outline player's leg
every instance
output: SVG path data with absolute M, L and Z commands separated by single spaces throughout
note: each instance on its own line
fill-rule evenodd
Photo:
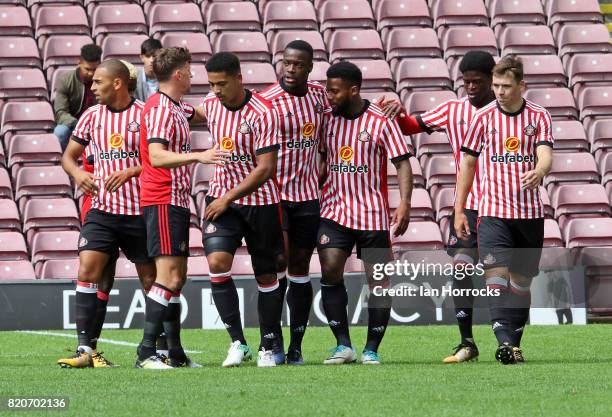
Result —
M 283 303 L 283 294 L 276 275 L 278 257 L 283 251 L 284 244 L 281 225 L 280 208 L 278 204 L 257 206 L 243 206 L 239 210 L 245 225 L 244 235 L 258 287 L 258 314 L 260 326 L 260 345 L 258 351 L 258 359 L 257 366 L 262 367 L 271 367 L 284 362 L 284 353 L 275 355 L 275 347 L 280 337 L 279 333 Z
M 99 368 L 118 367 L 106 358 L 101 351 L 97 351 L 97 343 L 101 333 L 107 310 L 107 307 L 110 295 L 114 282 L 116 265 L 116 260 L 119 254 L 115 254 L 109 261 L 104 269 L 101 280 L 98 285 L 97 296 L 97 302 L 95 315 L 92 321 L 91 328 L 89 332 L 91 336 L 91 346 L 93 350 L 93 354 L 92 358 L 94 367 Z
M 457 271 L 462 270 L 461 274 L 454 277 L 452 287 L 458 293 L 453 298 L 455 313 L 460 333 L 461 339 L 460 343 L 454 349 L 454 353 L 443 360 L 444 363 L 459 363 L 472 360 L 477 359 L 479 352 L 474 339 L 472 330 L 474 297 L 470 292 L 474 287 L 473 281 L 475 277 L 464 273 L 466 265 L 476 265 L 478 261 L 477 238 L 477 211 L 473 210 L 467 210 L 466 213 L 470 227 L 471 233 L 467 241 L 458 239 L 453 227 L 451 225 L 447 251 L 449 255 L 453 257 L 453 263 Z M 449 224 L 454 225 L 454 213 Z
M 243 361 L 251 359 L 252 354 L 244 336 L 241 319 L 238 293 L 231 272 L 235 252 L 241 246 L 243 233 L 240 219 L 231 207 L 213 222 L 204 221 L 203 228 L 203 243 L 210 272 L 211 289 L 212 297 L 220 317 L 230 337 L 231 341 L 227 356 L 223 362 L 222 366 L 227 367 L 239 366 Z M 208 205 L 212 199 L 207 197 L 206 201 Z
M 322 276 L 321 282 L 322 304 L 330 327 L 336 339 L 337 347 L 330 357 L 324 361 L 324 364 L 337 364 L 350 363 L 356 360 L 350 337 L 347 309 L 348 303 L 348 296 L 343 277 L 346 260 L 350 255 L 356 239 L 349 230 L 327 219 L 322 219 L 318 233 L 317 249 L 321 266 Z
M 287 301 L 290 312 L 290 342 L 287 354 L 287 364 L 302 364 L 302 342 L 307 326 L 313 299 L 313 291 L 309 273 L 311 259 L 317 240 L 317 234 L 320 222 L 320 212 L 318 200 L 300 203 L 291 217 L 290 227 L 286 240 L 288 244 L 288 272 L 289 288 L 287 296 Z

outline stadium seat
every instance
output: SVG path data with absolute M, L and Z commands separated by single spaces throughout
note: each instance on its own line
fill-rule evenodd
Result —
M 51 102 L 53 102 L 55 98 L 56 92 L 56 87 L 60 79 L 67 73 L 76 70 L 75 65 L 69 66 L 61 66 L 54 68 L 49 68 L 47 71 L 47 81 L 50 82 Z
M 103 52 L 102 57 L 103 60 L 110 59 L 122 59 L 132 63 L 133 64 L 141 64 L 140 56 L 141 48 L 141 44 L 149 37 L 145 35 L 112 34 L 107 36 L 102 40 L 101 47 Z
M 204 249 L 202 241 L 202 232 L 199 228 L 195 227 L 190 227 L 189 232 L 189 256 L 204 256 Z
M 210 149 L 214 146 L 214 142 L 210 132 L 191 131 L 190 136 L 190 140 L 191 148 L 192 152 L 197 152 L 204 151 Z
M 391 232 L 392 234 L 392 246 L 401 250 L 434 250 L 443 249 L 444 245 L 440 229 L 436 223 L 432 221 L 415 221 L 410 223 L 406 232 L 403 236 L 393 237 L 394 227 Z
M 59 163 L 61 159 L 62 153 L 61 147 L 55 135 L 50 133 L 48 134 L 16 135 L 12 138 L 8 152 L 8 166 L 11 167 L 16 164 L 21 165 L 46 163 L 44 164 Z
M 335 31 L 329 36 L 328 47 L 330 54 L 330 61 L 333 63 L 342 60 L 365 59 L 380 59 L 384 60 L 385 57 L 381 40 L 377 32 L 372 29 L 361 30 L 351 29 L 340 29 Z
M 138 4 L 125 4 L 119 5 L 107 4 L 96 6 L 93 11 L 92 22 L 92 35 L 95 39 L 97 44 L 100 44 L 104 37 L 112 33 L 135 34 L 148 34 L 148 29 L 142 9 Z
M 413 182 L 415 187 L 419 187 L 423 188 L 425 185 L 425 180 L 423 176 L 422 170 L 417 159 L 415 158 L 410 158 L 409 161 L 410 161 L 413 177 Z M 397 172 L 395 167 L 393 163 L 387 163 L 387 183 L 390 188 L 397 188 L 398 186 Z
M 598 162 L 599 162 L 599 171 L 602 177 L 602 185 L 607 186 L 612 180 L 612 153 L 603 153 L 600 158 Z M 612 201 L 612 195 L 611 198 Z
M 20 169 L 17 175 L 15 183 L 15 199 L 20 205 L 20 210 L 23 204 L 19 201 L 23 198 L 42 197 L 72 197 L 72 187 L 68 176 L 64 171 L 61 166 L 28 166 Z
M 567 81 L 564 68 L 559 57 L 555 55 L 522 55 L 521 59 L 523 63 L 524 71 L 524 79 L 529 88 L 538 87 L 567 87 Z
M 375 29 L 376 27 L 372 10 L 369 3 L 365 0 L 354 0 L 350 1 L 332 0 L 327 0 L 321 4 L 319 9 L 315 3 L 315 9 L 318 10 L 318 14 L 320 25 L 320 30 L 323 34 L 325 40 L 327 41 L 330 32 L 334 30 L 346 28 L 363 29 Z
M 191 81 L 191 85 L 190 94 L 200 94 L 204 96 L 208 94 L 210 87 L 208 81 L 208 77 L 206 69 L 204 64 L 192 63 L 190 67 L 192 77 Z
M 80 262 L 78 258 L 70 258 L 68 259 L 51 259 L 44 262 L 41 266 L 36 268 L 38 277 L 41 279 L 77 279 Z
M 232 275 L 254 275 L 254 274 L 251 262 L 251 256 L 247 254 L 235 254 L 234 258 L 231 271 Z
M 41 61 L 37 45 L 33 38 L 27 37 L 19 37 L 7 36 L 2 38 L 2 42 L 0 42 L 0 67 L 41 67 Z
M 32 262 L 35 268 L 35 271 L 39 271 L 43 267 L 39 263 L 54 259 L 62 259 L 62 260 L 74 258 L 78 256 L 79 231 L 42 231 L 35 234 L 33 238 L 31 247 L 32 255 Z
M 432 15 L 434 19 L 434 28 L 442 39 L 446 29 L 452 26 L 464 25 L 475 26 L 488 26 L 488 18 L 487 11 L 484 4 L 481 0 L 448 0 L 437 2 L 432 8 Z
M 612 149 L 612 119 L 602 119 L 598 120 L 595 120 L 591 125 L 589 132 L 589 141 L 591 146 L 591 150 L 597 157 L 599 152 L 606 152 Z
M 395 72 L 395 78 L 397 85 L 397 91 L 420 89 L 434 90 L 447 89 L 452 90 L 452 85 L 448 68 L 443 60 L 439 58 L 430 59 L 424 58 L 404 58 L 398 65 Z
M 581 249 L 578 259 L 578 264 L 585 266 L 585 274 L 591 277 L 596 276 L 612 276 L 612 247 L 585 247 Z
M 327 78 L 326 72 L 330 65 L 327 61 L 315 61 L 313 64 L 313 69 L 309 76 L 309 80 L 318 82 L 325 86 Z M 280 71 L 281 67 L 281 62 L 277 63 L 277 68 L 279 68 L 278 74 L 280 75 L 283 71 Z
M 313 48 L 314 55 L 313 58 L 316 61 L 327 61 L 328 57 L 325 44 L 320 33 L 316 31 L 300 31 L 282 30 L 277 33 L 269 32 L 268 35 L 268 41 L 272 55 L 272 63 L 275 65 L 282 60 L 284 51 L 287 45 L 294 40 L 303 40 L 309 43 Z
M 436 222 L 440 222 L 444 217 L 449 217 L 453 214 L 454 208 L 454 196 L 455 192 L 454 188 L 441 188 L 433 200 L 433 206 L 435 210 L 436 214 Z
M 265 8 L 263 15 L 263 32 L 266 34 L 271 31 L 297 30 L 316 31 L 318 27 L 316 14 L 312 2 L 305 0 L 292 1 L 270 2 Z
M 19 232 L 21 231 L 21 222 L 19 212 L 15 203 L 12 199 L 0 198 L 0 232 L 14 231 Z
M 205 12 L 206 20 L 206 33 L 209 35 L 214 32 L 235 31 L 261 31 L 262 27 L 260 21 L 256 5 L 251 2 L 246 2 L 237 1 L 233 2 L 212 3 Z
M 17 261 L 9 261 L 3 260 L 0 265 L 0 281 L 15 280 L 30 280 L 37 279 L 32 265 L 29 261 L 25 260 Z
M 202 33 L 176 32 L 167 32 L 160 39 L 161 43 L 166 47 L 187 47 L 191 54 L 193 62 L 206 62 L 212 55 L 212 49 L 208 37 Z
M 0 130 L 0 136 L 4 136 L 7 132 L 24 131 L 52 131 L 55 125 L 53 110 L 50 104 L 46 101 L 26 102 L 15 102 L 7 102 L 3 107 L 0 119 L 2 127 Z M 5 141 L 7 147 L 10 144 Z
M 361 97 L 368 100 L 373 103 L 378 103 L 382 97 L 385 97 L 385 100 L 389 100 L 393 99 L 399 101 L 399 96 L 395 93 L 391 91 L 364 91 L 361 93 Z M 406 140 L 410 140 L 408 136 L 405 136 Z
M 569 85 L 574 91 L 574 97 L 579 97 L 581 92 L 584 87 L 591 87 L 600 85 L 607 86 L 612 85 L 612 54 L 582 54 L 574 56 L 570 60 L 568 66 Z
M 418 221 L 429 220 L 433 221 L 435 217 L 430 196 L 425 189 L 414 189 L 411 200 L 411 204 L 410 219 Z M 389 207 L 392 213 L 397 208 L 398 208 L 401 201 L 400 189 L 388 189 L 388 197 Z
M 569 221 L 564 231 L 564 237 L 568 248 L 574 248 L 598 246 L 612 246 L 612 218 L 580 218 Z
M 541 185 L 540 184 L 539 189 L 540 198 L 543 204 L 544 208 L 545 217 L 548 218 L 554 218 L 554 208 L 552 207 L 549 195 L 547 189 Z
M 457 98 L 455 92 L 445 90 L 443 91 L 430 91 L 416 92 L 411 94 L 405 105 L 407 111 L 409 115 L 417 115 L 430 110 L 442 104 L 447 101 Z
M 558 87 L 560 88 L 536 88 L 528 89 L 525 95 L 525 98 L 547 109 L 550 113 L 552 118 L 565 120 L 578 119 L 578 113 L 573 96 L 570 90 L 566 88 Z
M 446 133 L 439 132 L 435 132 L 431 134 L 424 133 L 413 135 L 413 142 L 417 157 L 422 164 L 425 164 L 425 155 L 428 159 L 433 155 L 439 154 L 448 155 L 453 153 Z
M 602 23 L 603 21 L 599 5 L 597 0 L 560 0 L 556 1 L 547 1 L 546 8 L 548 19 L 548 25 L 552 27 L 553 32 L 557 34 L 562 27 L 568 23 L 584 22 L 587 23 Z
M 592 155 L 583 151 L 582 153 L 555 153 L 553 159 L 552 167 L 550 173 L 543 179 L 543 184 L 550 193 L 553 185 L 561 183 L 580 183 L 584 184 L 591 183 L 599 183 L 599 175 L 595 161 Z
M 488 27 L 460 26 L 462 27 L 451 27 L 446 31 L 442 40 L 442 47 L 444 51 L 444 57 L 452 73 L 452 69 L 457 65 L 465 53 L 474 49 L 488 52 L 495 57 L 498 53 L 498 49 L 496 39 L 492 30 Z
M 0 198 L 4 198 L 13 199 L 13 194 L 11 180 L 7 170 L 3 168 L 0 168 Z
M 188 277 L 193 278 L 197 277 L 200 278 L 208 277 L 210 273 L 208 266 L 207 260 L 205 256 L 198 257 L 190 256 L 188 259 L 188 266 L 187 273 Z
M 610 86 L 606 86 L 586 87 L 582 89 L 578 99 L 578 106 L 580 109 L 580 118 L 585 124 L 585 129 L 589 129 L 589 119 L 608 118 L 612 115 L 612 85 Z
M 34 198 L 29 200 L 25 204 L 23 214 L 23 232 L 29 237 L 35 232 L 43 229 L 80 230 L 80 220 L 73 198 Z
M 398 28 L 405 27 L 425 27 L 429 28 L 434 24 L 425 0 L 379 0 L 374 9 L 376 17 L 377 29 L 381 34 L 382 39 L 386 42 L 390 33 Z
M 182 31 L 199 33 L 204 31 L 204 24 L 200 10 L 196 4 L 190 3 L 175 3 L 171 4 L 157 4 L 151 7 L 148 14 L 149 26 L 149 35 L 159 38 L 166 32 L 173 32 Z
M 362 83 L 362 91 L 394 91 L 394 83 L 390 68 L 386 61 L 382 60 L 360 60 L 352 60 L 353 63 L 358 66 L 362 73 L 363 80 Z
M 583 126 L 580 122 L 573 120 L 561 120 L 553 122 L 553 134 L 555 141 L 553 150 L 558 151 L 581 152 L 581 151 L 588 152 L 589 146 Z
M 28 252 L 25 241 L 22 234 L 18 232 L 0 232 L 0 260 L 5 261 L 10 260 L 15 261 L 28 259 Z
M 405 58 L 418 57 L 441 58 L 442 52 L 438 38 L 434 30 L 430 28 L 423 28 L 401 27 L 390 31 L 385 43 L 386 47 L 387 59 L 394 70 L 401 59 Z
M 41 70 L 37 68 L 7 68 L 0 71 L 0 100 L 19 99 L 26 99 L 47 100 L 48 96 L 46 80 Z
M 428 158 L 424 171 L 427 182 L 427 188 L 429 189 L 433 186 L 453 186 L 456 182 L 456 167 L 454 155 L 434 155 L 430 158 Z
M 54 5 L 40 7 L 37 11 L 34 17 L 35 37 L 37 39 L 39 48 L 43 49 L 46 39 L 53 35 L 84 35 L 88 36 L 90 33 L 88 20 L 85 11 L 81 6 L 76 5 L 70 6 Z
M 235 53 L 242 62 L 270 62 L 271 58 L 267 42 L 264 35 L 260 32 L 234 32 L 228 31 L 218 35 L 213 42 L 213 48 L 215 52 L 225 51 Z
M 88 36 L 65 36 L 55 35 L 48 39 L 43 49 L 43 69 L 47 71 L 47 79 L 49 82 L 52 78 L 54 67 L 65 65 L 75 66 L 79 59 L 81 47 L 87 44 L 93 43 L 92 39 Z
M 128 259 L 120 255 L 116 262 L 115 271 L 115 278 L 119 279 L 128 278 L 138 278 L 138 275 L 135 264 Z
M 502 29 L 509 25 L 546 25 L 546 17 L 542 5 L 539 1 L 526 0 L 500 1 L 494 1 L 489 4 L 489 10 L 491 18 L 491 26 L 499 36 Z
M 192 171 L 191 191 L 192 195 L 196 195 L 200 193 L 206 193 L 209 187 L 209 183 L 212 179 L 215 171 L 214 165 L 204 164 L 197 164 Z
M 590 53 L 610 53 L 612 50 L 612 46 L 610 43 L 610 35 L 606 27 L 601 24 L 583 24 L 579 25 L 574 24 L 565 26 L 560 30 L 557 42 L 559 49 L 559 55 L 565 64 L 571 56 L 575 54 Z
M 505 56 L 511 54 L 515 55 L 534 54 L 556 54 L 555 44 L 550 29 L 546 26 L 508 26 L 500 35 L 499 44 L 501 51 L 501 56 Z
M 200 222 L 196 204 L 192 196 L 189 198 L 190 202 L 190 227 L 194 227 L 199 229 Z
M 544 238 L 543 247 L 563 247 L 564 245 L 560 228 L 558 224 L 555 220 L 546 218 L 544 221 Z
M 0 4 L 0 36 L 15 36 L 32 37 L 34 33 L 30 20 L 30 16 L 26 7 Z
M 246 62 L 241 64 L 242 75 L 245 88 L 249 89 L 253 89 L 257 91 L 261 91 L 277 81 L 273 66 L 268 63 L 260 63 Z

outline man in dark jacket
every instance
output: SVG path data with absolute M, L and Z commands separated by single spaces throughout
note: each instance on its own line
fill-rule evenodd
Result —
M 56 88 L 54 103 L 53 102 L 56 126 L 53 133 L 58 137 L 63 150 L 66 148 L 72 132 L 81 114 L 88 108 L 97 103 L 91 89 L 93 75 L 101 60 L 102 51 L 100 47 L 94 44 L 86 44 L 81 49 L 80 56 L 77 68 L 73 71 L 64 74 L 58 81 Z

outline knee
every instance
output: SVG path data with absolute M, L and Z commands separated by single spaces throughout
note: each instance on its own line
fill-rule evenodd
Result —
M 217 255 L 214 253 L 207 257 L 207 260 L 210 272 L 217 274 L 227 272 L 231 270 L 232 263 L 222 257 Z
M 78 280 L 83 282 L 94 283 L 98 283 L 100 280 L 102 272 L 100 268 L 95 265 L 91 264 L 92 263 L 81 262 L 79 266 L 78 275 Z
M 286 270 L 287 268 L 287 259 L 285 255 L 280 253 L 277 257 L 276 262 L 276 271 L 278 272 L 282 272 Z
M 258 284 L 263 285 L 269 285 L 274 283 L 277 279 L 276 275 L 274 274 L 264 274 L 262 275 L 258 275 L 255 277 Z
M 330 285 L 339 284 L 343 279 L 343 269 L 338 265 L 334 263 L 324 261 L 321 264 L 322 279 L 322 283 Z

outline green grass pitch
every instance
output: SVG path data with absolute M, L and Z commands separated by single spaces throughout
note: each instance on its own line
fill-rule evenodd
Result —
M 527 364 L 523 366 L 503 366 L 494 361 L 495 342 L 489 327 L 479 326 L 474 330 L 481 354 L 479 362 L 459 365 L 443 365 L 441 360 L 457 342 L 457 330 L 454 326 L 390 327 L 380 350 L 383 365 L 375 368 L 357 364 L 331 367 L 320 364 L 334 343 L 329 328 L 308 328 L 304 342 L 305 366 L 258 369 L 253 361 L 233 370 L 220 368 L 230 341 L 224 331 L 187 330 L 182 333 L 185 348 L 203 352 L 191 356 L 206 366 L 201 369 L 178 369 L 166 371 L 149 371 L 134 369 L 135 351 L 133 347 L 100 343 L 99 349 L 122 367 L 115 369 L 59 369 L 54 362 L 69 349 L 74 349 L 75 339 L 13 332 L 0 332 L 0 396 L 69 396 L 69 410 L 53 412 L 0 411 L 0 415 L 29 416 L 47 415 L 70 416 L 182 416 L 267 416 L 348 416 L 443 416 L 456 417 L 479 416 L 529 416 L 580 417 L 612 416 L 612 325 L 590 325 L 586 326 L 531 326 L 527 328 L 523 346 Z M 142 333 L 135 330 L 103 331 L 103 338 L 138 343 Z M 366 328 L 352 328 L 353 341 L 359 352 L 363 346 Z M 257 329 L 247 329 L 247 338 L 255 349 L 258 338 Z

